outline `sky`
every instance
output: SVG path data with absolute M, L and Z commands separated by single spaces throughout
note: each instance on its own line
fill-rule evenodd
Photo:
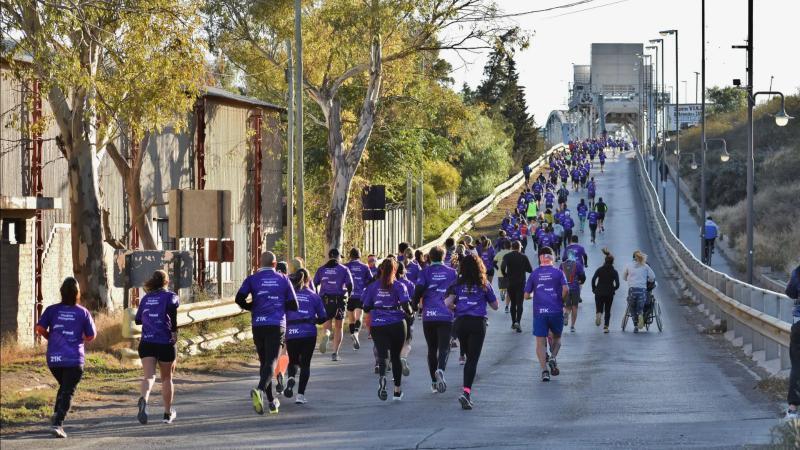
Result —
M 572 64 L 589 64 L 591 43 L 642 43 L 649 45 L 648 40 L 658 38 L 660 30 L 679 29 L 679 79 L 688 83 L 680 83 L 680 101 L 687 97 L 692 103 L 695 98 L 695 71 L 701 71 L 701 0 L 595 0 L 578 6 L 514 18 L 517 25 L 533 35 L 530 47 L 515 54 L 521 85 L 525 86 L 528 107 L 539 125 L 543 125 L 552 109 L 566 109 L 569 83 L 572 79 Z M 800 44 L 800 0 L 754 0 L 754 90 L 768 90 L 773 75 L 773 89 L 794 95 L 800 88 Z M 706 86 L 730 86 L 734 77 L 746 82 L 746 51 L 733 49 L 730 45 L 744 45 L 747 37 L 747 0 L 706 0 Z M 453 76 L 457 90 L 465 82 L 474 88 L 480 83 L 487 53 L 444 52 L 443 56 L 454 66 Z M 504 13 L 515 13 L 572 3 L 576 0 L 495 0 Z M 664 36 L 666 85 L 675 86 L 674 36 Z M 767 98 L 758 96 L 759 103 Z

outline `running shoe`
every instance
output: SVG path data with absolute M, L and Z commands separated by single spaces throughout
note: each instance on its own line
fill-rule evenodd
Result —
M 294 377 L 290 377 L 287 382 L 287 384 L 285 390 L 283 391 L 283 395 L 288 398 L 291 398 L 293 395 L 293 389 L 295 385 L 295 379 Z
M 517 333 L 521 333 L 522 331 L 521 327 L 518 322 L 516 328 Z
M 335 361 L 339 361 L 340 359 L 338 355 L 338 353 L 332 353 L 331 358 L 331 360 L 335 362 Z
M 606 334 L 610 333 L 609 332 L 609 328 L 608 326 L 604 326 L 603 332 Z
M 401 358 L 402 371 L 402 375 L 406 377 L 410 376 L 410 366 L 409 366 L 407 358 Z
M 457 341 L 455 338 L 452 338 L 450 344 L 450 348 L 456 348 L 458 346 Z
M 459 365 L 465 365 L 466 360 L 466 356 L 465 355 L 461 355 L 459 359 Z
M 263 392 L 259 389 L 251 389 L 251 399 L 255 412 L 260 415 L 264 415 L 263 400 Z
M 355 350 L 359 350 L 360 348 L 360 344 L 359 337 L 357 333 L 355 333 L 351 335 L 351 337 L 353 341 L 353 349 Z
M 464 392 L 463 392 L 459 398 L 460 399 L 458 399 L 462 407 L 462 409 L 467 410 L 471 410 L 473 407 L 473 402 L 472 402 L 470 393 Z
M 382 375 L 379 379 L 379 384 L 378 395 L 379 399 L 383 401 L 387 400 L 388 396 L 388 394 L 386 388 L 386 377 Z
M 439 392 L 437 388 L 437 384 L 436 382 L 432 382 L 431 385 L 431 393 L 434 394 L 438 394 Z
M 564 326 L 567 326 L 569 322 L 569 315 L 570 314 L 566 313 L 564 315 Z
M 570 329 L 570 330 L 573 334 L 576 330 L 574 326 L 571 326 Z
M 277 377 L 276 378 L 277 382 L 276 383 L 276 390 L 279 395 L 283 392 L 285 386 L 284 383 L 284 377 L 283 373 L 278 373 Z
M 643 314 L 640 314 L 638 317 L 638 328 L 643 328 L 645 327 L 645 323 Z
M 298 394 L 295 400 L 295 404 L 305 404 L 308 402 L 303 394 Z
M 279 412 L 280 404 L 279 400 L 276 398 L 271 402 L 269 404 L 269 414 L 278 414 Z
M 633 332 L 636 333 L 640 332 L 639 331 L 639 328 L 637 327 L 635 327 Z
M 513 332 L 514 330 L 515 332 L 516 328 L 517 325 L 515 321 L 513 324 L 512 322 L 511 328 Z
M 400 401 L 402 400 L 404 395 L 402 391 L 400 392 L 394 392 L 393 397 L 393 401 Z
M 435 374 L 436 381 L 434 384 L 436 391 L 443 394 L 446 390 L 447 384 L 446 386 L 446 381 L 444 377 L 444 371 L 441 369 L 436 369 Z
M 787 410 L 785 415 L 784 417 L 784 421 L 795 421 L 799 419 L 800 419 L 800 413 L 798 413 L 798 410 Z
M 328 344 L 330 339 L 330 332 L 326 330 L 326 332 L 324 333 L 319 346 L 319 350 L 322 354 L 326 353 Z
M 545 382 L 549 382 L 550 380 L 550 373 L 548 370 L 544 370 L 542 373 L 542 381 Z
M 374 368 L 374 372 L 375 374 L 379 374 L 380 373 L 380 369 L 379 364 L 376 364 Z
M 170 424 L 174 421 L 177 416 L 177 411 L 173 408 L 171 408 L 169 412 L 164 413 L 162 422 L 166 424 Z
M 506 305 L 505 308 L 505 313 L 508 314 L 509 312 L 509 305 Z
M 147 403 L 143 397 L 140 397 L 138 401 L 138 412 L 137 417 L 138 421 L 142 424 L 147 424 L 148 420 L 147 409 Z
M 596 313 L 596 317 L 595 322 L 596 326 L 598 326 L 599 327 L 601 323 L 601 313 Z
M 560 370 L 557 365 L 557 362 L 555 358 L 551 357 L 547 363 L 550 371 L 553 376 L 557 376 L 560 374 Z
M 54 437 L 61 438 L 67 438 L 67 435 L 63 429 L 63 427 L 54 425 L 51 429 L 51 432 Z

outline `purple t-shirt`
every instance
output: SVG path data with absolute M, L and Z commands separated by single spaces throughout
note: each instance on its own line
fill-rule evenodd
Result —
M 287 276 L 270 268 L 262 268 L 257 273 L 247 276 L 237 294 L 252 296 L 253 307 L 251 311 L 252 326 L 276 326 L 285 327 L 286 319 L 286 301 L 296 301 L 296 295 L 293 287 Z
M 591 225 L 595 225 L 598 223 L 599 215 L 600 214 L 595 211 L 590 211 L 588 214 L 588 223 Z
M 583 269 L 584 262 L 586 259 L 587 254 L 583 246 L 574 243 L 568 245 L 564 250 L 562 260 L 574 259 Z
M 372 326 L 382 326 L 394 324 L 400 322 L 405 319 L 405 314 L 401 309 L 401 305 L 410 301 L 407 289 L 403 283 L 396 280 L 390 288 L 383 287 L 381 280 L 377 280 L 366 288 L 362 301 L 365 309 L 372 309 L 371 314 L 371 322 Z
M 423 321 L 440 322 L 451 322 L 453 319 L 453 314 L 445 304 L 444 299 L 448 289 L 457 279 L 457 272 L 452 268 L 440 263 L 429 266 L 422 270 L 418 278 L 418 285 L 425 287 L 423 294 Z
M 342 296 L 349 290 L 353 290 L 353 281 L 351 273 L 347 267 L 338 263 L 334 265 L 329 262 L 319 268 L 316 273 L 313 280 L 318 289 L 321 296 L 329 295 Z
M 91 314 L 87 309 L 79 305 L 72 306 L 61 304 L 55 304 L 46 308 L 37 324 L 49 332 L 47 351 L 47 363 L 49 367 L 72 367 L 83 366 L 85 362 L 84 345 L 84 336 L 95 336 L 96 330 Z
M 360 299 L 363 295 L 364 290 L 371 280 L 372 280 L 373 276 L 368 266 L 359 260 L 352 260 L 346 264 L 346 265 L 352 276 L 353 285 L 352 298 Z
M 562 295 L 564 286 L 567 286 L 567 281 L 562 271 L 550 265 L 537 267 L 530 275 L 526 283 L 525 290 L 525 294 L 533 294 L 533 305 L 534 315 L 545 314 L 559 313 L 563 312 L 563 302 Z
M 163 289 L 159 289 L 148 293 L 141 299 L 135 318 L 136 323 L 141 323 L 142 327 L 142 334 L 141 341 L 156 344 L 170 344 L 173 325 L 170 312 L 175 312 L 179 305 L 179 298 L 177 294 Z
M 417 283 L 418 277 L 421 270 L 421 267 L 418 262 L 414 259 L 406 268 L 406 274 L 407 280 L 411 281 L 411 287 L 408 294 L 412 294 L 414 285 Z
M 496 254 L 494 248 L 490 247 L 484 251 L 480 252 L 480 256 L 483 262 L 487 272 L 494 270 L 494 258 Z
M 286 340 L 314 337 L 317 335 L 317 329 L 315 323 L 320 319 L 326 318 L 326 312 L 321 297 L 309 287 L 305 287 L 296 292 L 296 296 L 298 303 L 298 311 L 287 311 L 286 316 L 287 323 L 286 332 Z
M 456 282 L 449 289 L 447 295 L 456 295 L 455 305 L 456 305 L 454 313 L 455 317 L 468 316 L 483 317 L 487 317 L 487 304 L 496 303 L 497 299 L 491 286 L 482 286 L 468 285 Z

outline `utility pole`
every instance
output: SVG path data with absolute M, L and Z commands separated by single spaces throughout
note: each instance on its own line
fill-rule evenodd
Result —
M 705 38 L 705 0 L 701 0 L 701 38 L 702 42 L 701 49 L 701 74 L 702 78 L 701 107 L 701 163 L 702 167 L 701 174 L 701 213 L 700 222 L 701 226 L 700 239 L 700 244 L 701 254 L 703 253 L 705 244 L 704 235 L 706 215 L 706 182 L 705 178 L 706 166 L 706 151 L 707 147 L 706 143 L 705 120 L 705 61 L 705 53 L 706 49 Z
M 307 259 L 306 251 L 305 232 L 304 195 L 304 155 L 303 132 L 303 64 L 302 41 L 301 0 L 295 0 L 294 13 L 295 11 L 295 45 L 296 51 L 295 80 L 295 88 L 296 124 L 295 129 L 296 135 L 295 139 L 297 152 L 297 163 L 298 221 L 298 251 L 303 260 Z
M 754 223 L 754 147 L 753 124 L 753 111 L 755 104 L 753 96 L 754 69 L 753 66 L 753 15 L 754 11 L 753 4 L 753 0 L 748 0 L 748 24 L 747 53 L 747 90 L 748 104 L 747 119 L 748 123 L 747 130 L 747 142 L 748 148 L 746 178 L 746 235 L 747 246 L 746 265 L 746 273 L 747 283 L 753 284 L 753 275 Z
M 695 104 L 698 103 L 698 95 L 699 81 L 698 83 L 700 72 L 694 71 L 695 77 Z M 704 15 L 704 12 L 703 14 L 700 15 Z M 703 45 L 705 44 L 704 42 Z
M 288 128 L 287 133 L 287 145 L 288 149 L 287 153 L 287 192 L 286 196 L 287 220 L 287 237 L 288 259 L 290 261 L 294 259 L 294 107 L 293 76 L 292 53 L 292 48 L 291 41 L 287 40 L 285 45 L 287 54 L 287 61 L 286 78 L 288 90 L 287 109 Z
M 423 188 L 424 186 L 422 177 L 420 177 L 417 184 L 416 201 L 416 246 L 419 247 L 424 243 L 424 234 L 423 230 L 424 218 L 424 201 L 423 197 L 424 193 Z
M 413 191 L 412 178 L 410 174 L 407 177 L 406 207 L 405 216 L 405 226 L 406 230 L 405 237 L 404 241 L 409 243 L 413 242 L 412 236 L 413 232 L 413 220 L 412 222 L 413 210 L 412 202 L 413 196 Z

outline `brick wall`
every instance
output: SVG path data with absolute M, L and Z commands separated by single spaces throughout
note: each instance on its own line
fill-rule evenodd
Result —
M 26 305 L 32 303 L 34 295 L 33 286 L 33 252 L 34 220 L 25 220 L 26 228 L 25 232 L 27 243 L 11 244 L 7 242 L 0 242 L 0 333 L 3 339 L 9 338 L 14 339 L 24 345 L 33 345 L 33 309 Z

